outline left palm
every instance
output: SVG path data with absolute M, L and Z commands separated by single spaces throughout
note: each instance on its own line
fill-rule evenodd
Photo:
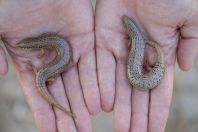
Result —
M 37 0 L 31 1 L 21 0 L 17 1 L 13 0 L 7 1 L 0 1 L 0 32 L 6 46 L 12 58 L 15 70 L 19 79 L 28 102 L 34 115 L 35 121 L 40 132 L 50 132 L 63 131 L 72 132 L 76 131 L 85 132 L 90 132 L 92 131 L 89 113 L 94 114 L 98 112 L 100 108 L 100 101 L 97 83 L 95 58 L 94 41 L 94 30 L 93 13 L 91 3 L 89 0 L 77 0 L 73 1 L 69 0 Z M 57 101 L 66 108 L 71 110 L 78 118 L 73 119 L 64 113 L 48 104 L 40 95 L 35 85 L 35 76 L 33 72 L 26 63 L 30 61 L 38 68 L 43 64 L 42 60 L 37 58 L 38 51 L 33 50 L 29 52 L 16 48 L 16 43 L 23 39 L 23 38 L 37 36 L 45 32 L 54 32 L 64 37 L 71 45 L 73 53 L 72 64 L 62 76 L 58 76 L 56 80 L 48 89 Z M 6 63 L 2 55 L 0 73 L 3 74 L 6 70 Z M 52 54 L 50 52 L 45 56 L 48 61 L 52 59 Z

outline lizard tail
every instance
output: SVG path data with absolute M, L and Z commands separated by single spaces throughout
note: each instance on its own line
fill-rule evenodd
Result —
M 73 113 L 68 110 L 67 110 L 61 105 L 51 96 L 47 90 L 47 88 L 42 86 L 38 86 L 38 89 L 43 98 L 45 98 L 45 100 L 46 100 L 51 104 L 59 109 L 68 115 L 75 118 L 76 117 Z

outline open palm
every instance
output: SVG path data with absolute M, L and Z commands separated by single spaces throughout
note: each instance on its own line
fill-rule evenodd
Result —
M 178 61 L 182 69 L 186 70 L 190 68 L 194 57 L 197 51 L 197 46 L 194 44 L 198 43 L 198 30 L 196 30 L 198 26 L 198 20 L 195 16 L 197 13 L 197 2 L 192 3 L 192 1 L 178 0 L 173 1 L 155 0 L 99 0 L 96 5 L 96 22 L 95 27 L 96 37 L 97 61 L 99 85 L 101 97 L 102 110 L 109 112 L 114 108 L 114 112 L 115 132 L 129 132 L 127 131 L 135 132 L 163 132 L 167 121 L 172 93 L 174 69 L 176 58 L 178 55 Z M 123 15 L 126 15 L 135 19 L 142 31 L 145 37 L 159 43 L 165 56 L 165 63 L 167 66 L 167 70 L 165 76 L 158 87 L 150 91 L 139 91 L 133 88 L 129 83 L 127 79 L 126 70 L 128 51 L 128 41 L 129 41 L 121 20 Z M 147 58 L 150 64 L 154 64 L 155 60 L 154 50 L 148 47 L 147 48 Z
M 96 66 L 94 47 L 94 19 L 91 4 L 89 0 L 77 0 L 73 1 L 69 0 L 40 0 L 30 1 L 20 0 L 16 1 L 12 0 L 9 1 L 3 0 L 0 5 L 0 30 L 1 36 L 12 58 L 17 75 L 20 81 L 29 104 L 33 112 L 38 129 L 43 132 L 67 131 L 72 132 L 78 131 L 83 132 L 92 132 L 89 114 L 96 114 L 100 108 L 100 97 L 103 110 L 108 112 L 114 110 L 115 131 L 120 132 L 147 132 L 160 132 L 164 131 L 168 115 L 172 93 L 173 76 L 176 57 L 177 57 L 179 64 L 182 69 L 187 70 L 191 67 L 194 57 L 198 49 L 197 43 L 198 33 L 198 20 L 196 16 L 198 3 L 194 1 L 177 0 L 173 1 L 153 0 L 103 0 L 97 1 L 96 7 L 95 24 L 98 77 L 100 91 L 100 95 L 97 87 Z M 129 83 L 126 76 L 126 65 L 128 53 L 128 37 L 123 28 L 121 19 L 124 14 L 134 18 L 139 25 L 145 37 L 146 37 L 159 43 L 165 56 L 165 62 L 167 66 L 167 71 L 164 78 L 158 87 L 150 92 L 146 91 L 139 91 L 133 88 Z M 46 52 L 45 61 L 37 57 L 39 51 L 33 50 L 30 52 L 16 48 L 16 44 L 24 38 L 32 36 L 37 36 L 45 32 L 54 32 L 64 37 L 71 44 L 73 51 L 73 55 L 72 62 L 66 71 L 60 76 L 58 76 L 53 84 L 49 86 L 49 90 L 56 100 L 64 107 L 71 110 L 78 118 L 73 119 L 61 111 L 51 106 L 40 96 L 35 85 L 35 75 L 28 63 L 30 61 L 38 68 L 45 63 L 52 59 L 54 55 L 50 52 Z M 0 47 L 0 59 L 1 65 L 0 70 L 0 74 L 4 74 L 7 70 L 7 65 L 4 52 Z M 155 55 L 152 48 L 147 47 L 147 51 L 149 63 L 154 64 Z
M 51 0 L 37 0 L 31 1 L 21 0 L 17 1 L 13 0 L 8 1 L 6 0 L 2 0 L 0 6 L 0 30 L 1 36 L 10 55 L 11 55 L 15 70 L 22 86 L 26 97 L 31 108 L 34 114 L 34 117 L 39 131 L 46 132 L 66 131 L 71 132 L 79 131 L 84 132 L 90 132 L 92 131 L 89 113 L 94 114 L 98 112 L 100 108 L 100 102 L 97 82 L 95 58 L 94 43 L 94 30 L 93 13 L 91 3 L 89 0 L 77 0 L 73 1 L 69 0 L 57 0 L 59 1 Z M 73 51 L 73 55 L 72 62 L 66 72 L 63 73 L 62 76 L 58 76 L 53 84 L 49 86 L 49 90 L 56 100 L 63 106 L 74 113 L 76 117 L 74 120 L 70 117 L 58 109 L 51 106 L 41 97 L 35 85 L 35 75 L 28 63 L 30 60 L 38 69 L 45 62 L 37 57 L 39 51 L 33 50 L 30 52 L 16 48 L 17 42 L 27 37 L 37 36 L 45 32 L 54 32 L 64 37 L 71 44 Z M 1 50 L 1 66 L 0 73 L 3 74 L 7 71 L 7 67 L 5 57 L 2 48 Z M 45 61 L 52 60 L 53 54 L 50 52 L 46 52 Z

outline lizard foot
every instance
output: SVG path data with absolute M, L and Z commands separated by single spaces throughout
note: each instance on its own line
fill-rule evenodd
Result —
M 38 71 L 37 69 L 31 61 L 28 61 L 27 63 L 31 70 L 33 70 L 34 74 L 36 75 Z
M 56 79 L 52 78 L 50 78 L 46 81 L 47 85 L 51 85 L 54 81 Z
M 45 54 L 45 52 L 43 48 L 41 48 L 41 50 L 37 57 L 39 58 L 43 58 Z
M 150 72 L 152 70 L 153 66 L 149 65 L 148 59 L 147 61 L 145 58 L 143 66 L 144 68 L 145 73 L 146 72 Z

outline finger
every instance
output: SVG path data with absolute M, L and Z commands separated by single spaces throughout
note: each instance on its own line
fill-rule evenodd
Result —
M 198 51 L 198 39 L 192 38 L 190 39 L 181 39 L 180 42 L 178 49 L 177 56 L 178 63 L 181 69 L 184 70 L 189 70 L 192 66 L 193 62 Z
M 168 117 L 170 105 L 172 94 L 173 83 L 174 65 L 170 65 L 172 66 L 167 67 L 167 70 L 164 77 L 161 82 L 156 88 L 151 91 L 150 100 L 149 120 L 149 124 L 148 128 L 149 132 L 164 132 L 166 124 Z
M 101 101 L 102 109 L 107 112 L 110 112 L 112 110 L 114 102 L 115 90 L 115 60 L 113 55 L 109 51 L 99 48 L 97 48 L 97 64 L 98 74 L 99 86 L 101 97 Z
M 27 69 L 23 67 L 24 65 L 25 64 L 13 62 L 15 71 L 16 71 L 17 76 L 22 86 L 25 96 L 27 99 L 29 105 L 34 115 L 35 122 L 37 127 L 40 132 L 55 132 L 57 131 L 56 128 L 54 112 L 53 111 L 51 105 L 50 105 L 42 98 L 37 89 L 35 83 L 35 77 L 33 72 L 32 71 L 28 71 Z
M 131 90 L 132 88 L 127 79 L 126 70 L 126 64 L 117 64 L 116 71 L 116 95 L 114 109 L 114 118 L 115 126 L 114 124 L 115 130 L 117 132 L 129 132 L 130 127 L 130 123 L 131 107 Z
M 132 94 L 132 107 L 131 124 L 131 132 L 147 132 L 148 122 L 148 112 L 149 96 L 149 92 L 147 91 L 141 91 L 134 88 Z
M 79 65 L 79 70 L 80 80 L 84 96 L 84 98 L 88 108 L 90 114 L 95 114 L 99 112 L 100 108 L 100 99 L 99 90 L 97 82 L 96 67 L 95 54 L 94 50 L 91 52 L 89 52 L 85 55 L 80 58 Z
M 79 76 L 78 75 L 78 71 L 76 67 L 73 67 L 62 76 L 64 76 L 63 81 L 64 79 L 64 83 L 66 90 L 66 94 L 67 92 L 68 99 L 70 103 L 72 111 L 76 116 L 75 120 L 76 126 L 78 132 L 92 132 L 91 121 L 89 115 L 89 113 L 84 102 L 84 100 L 80 84 Z
M 4 49 L 0 46 L 0 75 L 5 75 L 7 73 L 8 69 L 7 61 L 6 56 Z M 0 42 L 1 44 L 1 40 Z
M 48 87 L 49 90 L 52 95 L 57 102 L 67 110 L 70 111 L 70 107 L 68 102 L 64 88 L 64 87 L 61 77 L 59 77 L 61 76 L 57 77 L 55 81 L 50 85 Z M 56 120 L 56 124 L 57 126 L 58 132 L 75 132 L 77 131 L 75 125 L 75 124 L 71 116 L 68 115 L 63 112 L 55 107 L 54 106 Z

